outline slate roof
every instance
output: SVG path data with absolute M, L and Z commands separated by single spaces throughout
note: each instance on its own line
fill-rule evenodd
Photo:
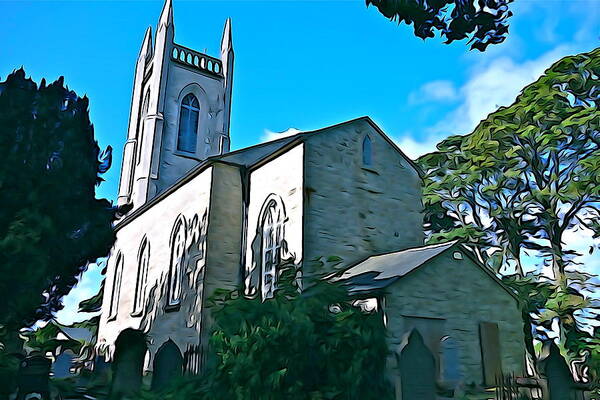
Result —
M 249 167 L 281 149 L 301 136 L 308 134 L 306 133 L 299 133 L 294 135 L 245 148 L 227 153 L 222 155 L 209 158 L 208 160 L 215 161 L 220 161 L 237 164 L 242 166 Z
M 374 129 L 380 133 L 383 137 L 409 164 L 413 166 L 418 173 L 421 174 L 421 169 L 410 158 L 406 156 L 390 138 L 368 117 L 364 116 L 352 120 L 346 121 L 330 126 L 310 131 L 303 131 L 293 135 L 230 152 L 219 156 L 210 157 L 201 164 L 202 165 L 217 161 L 227 162 L 246 167 L 250 167 L 267 158 L 293 142 L 300 142 L 305 140 L 312 136 L 325 133 L 328 131 L 332 131 L 341 126 L 349 125 L 361 122 L 366 122 Z
M 67 336 L 72 339 L 77 340 L 82 340 L 87 342 L 91 342 L 94 336 L 94 333 L 88 329 L 84 328 L 73 327 L 65 326 L 60 326 L 61 331 Z
M 383 288 L 388 286 L 404 276 L 422 266 L 432 259 L 456 245 L 459 241 L 452 241 L 447 243 L 437 244 L 414 248 L 369 257 L 346 270 L 340 275 L 332 279 L 332 281 L 343 281 L 350 286 L 350 292 L 360 292 Z
M 402 152 L 398 147 L 369 117 L 365 116 L 323 128 L 311 131 L 304 131 L 294 135 L 233 151 L 222 155 L 210 157 L 201 162 L 169 187 L 161 191 L 154 197 L 141 206 L 125 216 L 116 226 L 116 230 L 120 229 L 146 210 L 176 190 L 181 186 L 200 173 L 210 165 L 219 162 L 231 164 L 241 167 L 250 168 L 262 161 L 274 156 L 278 151 L 294 144 L 299 143 L 314 135 L 323 134 L 329 131 L 333 131 L 339 127 L 364 122 L 368 124 L 382 136 L 415 170 L 421 176 L 422 172 L 419 166 Z

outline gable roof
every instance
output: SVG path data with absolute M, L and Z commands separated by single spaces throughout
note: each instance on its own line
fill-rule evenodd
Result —
M 292 142 L 297 141 L 298 137 L 303 134 L 301 133 L 248 147 L 221 155 L 209 158 L 209 160 L 218 161 L 239 165 L 239 166 L 250 167 L 282 149 Z
M 375 123 L 369 116 L 364 116 L 358 118 L 346 121 L 330 126 L 311 131 L 304 131 L 290 136 L 259 144 L 210 158 L 206 161 L 224 162 L 249 168 L 276 155 L 281 150 L 288 147 L 292 147 L 301 142 L 305 141 L 311 137 L 320 134 L 325 134 L 329 131 L 333 131 L 338 127 L 364 122 L 368 124 L 379 134 L 421 175 L 423 171 L 407 156 L 401 150 Z
M 346 121 L 330 126 L 311 131 L 300 132 L 294 135 L 255 145 L 227 153 L 217 156 L 210 157 L 202 161 L 169 187 L 164 190 L 132 212 L 123 217 L 115 226 L 115 230 L 118 230 L 125 226 L 139 215 L 159 202 L 181 186 L 199 174 L 212 164 L 219 163 L 223 163 L 236 166 L 242 168 L 252 168 L 263 162 L 267 161 L 278 156 L 280 152 L 291 148 L 301 142 L 306 140 L 314 135 L 327 133 L 327 131 L 332 131 L 341 126 L 349 125 L 364 122 L 368 124 L 390 144 L 413 168 L 422 177 L 422 172 L 419 166 L 401 151 L 397 145 L 367 116 L 363 116 L 358 118 Z
M 346 270 L 340 275 L 332 279 L 334 281 L 346 281 L 351 288 L 351 292 L 359 292 L 374 289 L 380 289 L 388 286 L 399 279 L 420 267 L 430 260 L 454 246 L 459 241 L 452 241 L 445 243 L 437 244 L 403 250 L 395 252 L 372 256 Z
M 362 293 L 385 288 L 412 272 L 425 265 L 431 260 L 453 248 L 457 248 L 472 261 L 478 267 L 514 298 L 519 301 L 517 295 L 504 284 L 490 269 L 477 260 L 470 250 L 460 243 L 460 239 L 448 242 L 418 247 L 369 257 L 333 277 L 329 280 L 336 282 L 343 282 L 348 286 L 351 293 Z

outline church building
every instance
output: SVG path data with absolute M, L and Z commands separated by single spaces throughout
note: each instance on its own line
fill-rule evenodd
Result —
M 150 27 L 146 32 L 136 66 L 128 135 L 124 150 L 118 202 L 127 212 L 115 223 L 116 240 L 108 259 L 97 348 L 113 366 L 113 387 L 142 385 L 142 375 L 152 373 L 152 387 L 159 388 L 175 375 L 200 372 L 212 320 L 205 303 L 215 290 L 243 287 L 246 296 L 260 296 L 267 302 L 277 287 L 278 266 L 282 259 L 294 259 L 304 279 L 330 272 L 320 260 L 337 255 L 342 261 L 334 267 L 351 290 L 373 298 L 372 307 L 383 313 L 390 334 L 389 375 L 399 398 L 407 398 L 411 373 L 403 351 L 416 330 L 433 356 L 436 380 L 450 387 L 463 384 L 490 385 L 500 371 L 522 374 L 524 362 L 523 327 L 516 297 L 459 242 L 424 246 L 422 184 L 419 169 L 370 118 L 364 117 L 230 152 L 230 121 L 234 65 L 234 56 L 231 20 L 226 20 L 218 58 L 210 56 L 175 43 L 172 1 L 166 0 L 154 37 Z

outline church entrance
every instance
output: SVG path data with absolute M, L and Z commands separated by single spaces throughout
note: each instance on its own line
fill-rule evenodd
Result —
M 152 390 L 161 390 L 167 387 L 171 381 L 181 376 L 183 369 L 183 358 L 179 349 L 175 343 L 170 339 L 161 346 L 156 354 L 153 364 L 153 373 L 151 386 Z
M 421 335 L 415 328 L 409 336 L 408 342 L 401 352 L 399 361 L 400 367 L 402 400 L 436 400 L 436 364 L 434 356 L 425 344 Z
M 112 368 L 112 372 L 113 377 L 111 386 L 110 399 L 115 400 L 121 399 L 138 391 L 141 387 L 143 370 L 144 359 L 147 351 L 146 337 L 143 333 L 137 330 L 127 329 L 120 334 L 115 343 L 116 347 Z

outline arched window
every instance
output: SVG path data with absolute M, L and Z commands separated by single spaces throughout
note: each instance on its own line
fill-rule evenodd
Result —
M 262 298 L 265 299 L 272 297 L 275 289 L 277 277 L 277 267 L 281 260 L 281 255 L 284 236 L 284 227 L 285 217 L 283 209 L 272 199 L 267 205 L 263 213 L 261 221 L 262 240 L 261 245 L 261 284 Z
M 168 303 L 170 306 L 179 304 L 181 291 L 181 284 L 186 236 L 185 221 L 183 218 L 179 218 L 176 223 L 173 232 L 171 244 L 171 259 L 169 273 L 169 280 Z
M 199 118 L 199 104 L 198 100 L 194 95 L 190 93 L 183 98 L 181 106 L 179 124 L 177 147 L 177 150 L 192 153 L 196 152 L 197 133 Z
M 124 260 L 123 256 L 119 253 L 115 264 L 115 268 L 113 278 L 112 288 L 109 309 L 109 319 L 115 318 L 118 312 L 118 306 L 120 294 L 121 285 L 123 270 L 123 266 Z
M 362 144 L 362 157 L 363 165 L 368 166 L 372 165 L 372 142 L 370 137 L 369 136 L 365 136 L 365 137 Z
M 140 250 L 138 256 L 138 266 L 133 313 L 137 314 L 141 312 L 145 302 L 147 281 L 148 275 L 150 252 L 150 246 L 146 238 L 144 239 L 140 247 Z

